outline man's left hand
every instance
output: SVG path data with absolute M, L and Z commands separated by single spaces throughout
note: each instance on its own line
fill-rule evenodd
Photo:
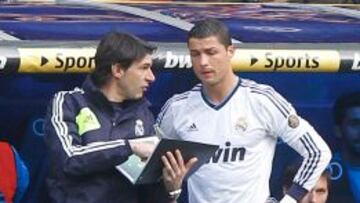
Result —
M 165 187 L 168 192 L 176 191 L 180 189 L 181 189 L 182 183 L 185 176 L 197 161 L 196 157 L 191 158 L 187 163 L 184 163 L 183 157 L 182 156 L 180 150 L 176 149 L 174 154 L 171 152 L 166 152 L 166 155 L 163 155 L 161 158 L 164 165 L 163 172 L 164 183 Z

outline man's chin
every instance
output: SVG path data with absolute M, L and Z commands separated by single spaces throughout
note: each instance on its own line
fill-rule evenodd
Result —
M 140 99 L 144 97 L 144 93 L 140 93 L 142 94 L 135 95 L 134 98 L 135 100 Z
M 213 86 L 217 84 L 217 80 L 216 82 L 214 78 L 208 78 L 204 79 L 204 78 L 201 80 L 202 84 L 209 86 Z

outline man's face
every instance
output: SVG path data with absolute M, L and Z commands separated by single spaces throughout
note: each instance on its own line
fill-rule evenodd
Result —
M 206 38 L 190 38 L 188 44 L 189 49 L 194 72 L 200 80 L 204 85 L 215 85 L 227 79 L 232 73 L 231 63 L 231 59 L 233 55 L 233 47 L 231 46 L 226 47 L 222 44 L 221 44 L 216 36 L 211 36 Z
M 133 62 L 130 67 L 126 70 L 124 72 L 118 84 L 119 89 L 126 100 L 127 99 L 139 99 L 143 97 L 144 93 L 149 87 L 150 83 L 154 81 L 155 77 L 151 69 L 152 64 L 152 60 L 151 55 L 148 54 L 142 59 Z
M 328 197 L 328 192 L 329 194 L 328 188 L 328 184 L 326 176 L 321 176 L 312 190 L 306 194 L 300 202 L 301 203 L 325 203 Z
M 354 107 L 348 108 L 346 112 L 345 111 L 345 116 L 343 121 L 341 125 L 341 133 L 346 143 L 351 151 L 360 155 L 360 106 L 358 107 Z

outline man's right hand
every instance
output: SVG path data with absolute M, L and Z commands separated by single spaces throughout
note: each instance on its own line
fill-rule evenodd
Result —
M 138 156 L 144 161 L 151 155 L 154 150 L 156 145 L 154 144 L 149 143 L 145 143 L 135 142 L 131 140 L 129 140 L 129 143 L 132 150 L 134 154 Z

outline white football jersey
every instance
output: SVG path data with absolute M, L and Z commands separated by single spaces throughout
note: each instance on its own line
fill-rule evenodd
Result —
M 157 123 L 167 138 L 193 141 L 219 145 L 220 147 L 210 160 L 191 176 L 188 181 L 189 203 L 264 203 L 269 195 L 269 180 L 272 166 L 272 162 L 278 137 L 287 143 L 304 157 L 304 161 L 293 182 L 303 189 L 308 190 L 312 188 L 329 161 L 331 154 L 329 149 L 322 139 L 308 123 L 297 115 L 294 109 L 288 102 L 269 86 L 260 84 L 246 79 L 239 79 L 239 83 L 229 95 L 221 104 L 213 105 L 203 93 L 201 84 L 182 94 L 174 95 L 163 107 L 157 119 Z

